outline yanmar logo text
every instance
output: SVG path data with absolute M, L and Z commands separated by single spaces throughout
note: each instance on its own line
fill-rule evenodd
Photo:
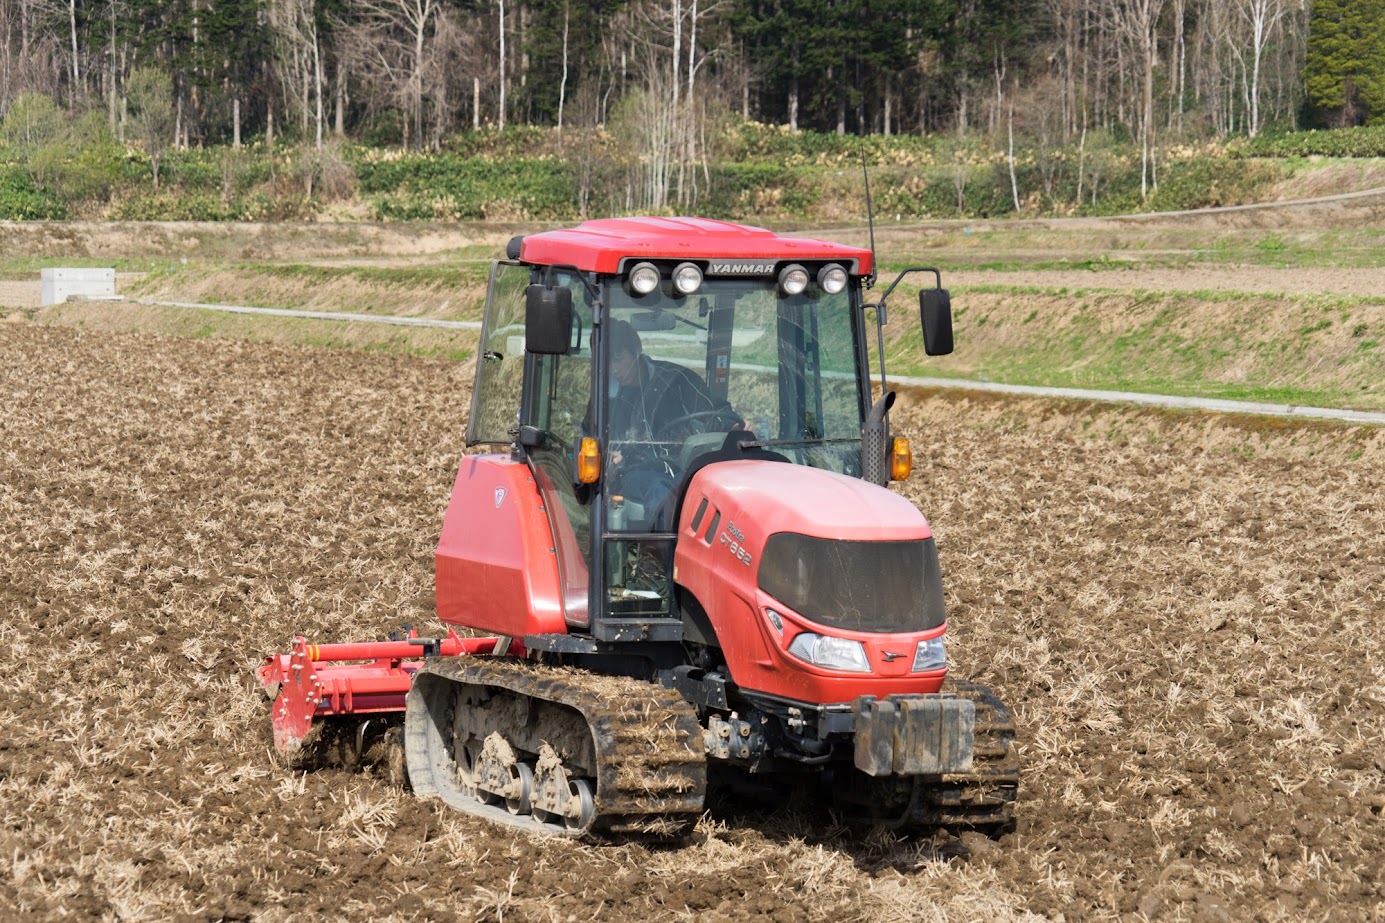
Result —
M 773 275 L 775 263 L 771 261 L 745 260 L 726 260 L 724 261 L 713 261 L 709 263 L 707 275 L 731 276 Z

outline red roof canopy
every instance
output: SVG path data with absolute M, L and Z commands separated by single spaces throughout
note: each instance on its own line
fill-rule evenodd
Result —
M 587 221 L 575 228 L 544 232 L 522 238 L 521 261 L 539 265 L 570 265 L 585 271 L 616 273 L 623 258 L 704 260 L 708 259 L 817 260 L 856 261 L 856 272 L 866 276 L 873 270 L 873 256 L 870 250 L 814 239 L 782 236 L 766 229 L 706 219 L 683 217 L 638 217 Z

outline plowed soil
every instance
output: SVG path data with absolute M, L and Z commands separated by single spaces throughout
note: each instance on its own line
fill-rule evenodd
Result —
M 321 640 L 368 640 L 410 622 L 432 630 L 431 551 L 461 449 L 471 370 L 449 363 L 344 351 L 102 334 L 16 322 L 0 324 L 0 909 L 6 919 L 602 920 L 1385 920 L 1385 445 L 1376 430 L 1281 427 L 1236 420 L 937 395 L 907 395 L 894 425 L 912 435 L 920 463 L 906 493 L 931 515 L 947 573 L 953 669 L 994 686 L 1018 717 L 1025 762 L 1017 831 L 998 841 L 948 833 L 905 839 L 837 827 L 812 804 L 711 809 L 689 845 L 661 850 L 540 840 L 445 812 L 366 774 L 287 772 L 269 759 L 267 704 L 249 680 L 259 658 L 300 632 Z

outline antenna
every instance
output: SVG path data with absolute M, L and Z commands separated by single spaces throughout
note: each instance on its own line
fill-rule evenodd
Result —
M 866 280 L 866 288 L 873 288 L 877 277 L 876 253 L 873 218 L 873 208 L 870 191 L 864 136 L 861 136 L 860 151 L 864 182 L 869 235 L 869 246 L 872 256 L 872 268 L 870 276 Z M 863 313 L 865 307 L 874 307 L 876 313 L 877 335 L 877 345 L 881 366 L 881 384 L 882 394 L 888 393 L 884 357 L 883 327 L 886 322 L 886 313 L 885 298 L 889 295 L 889 290 L 873 305 L 863 305 Z M 864 323 L 864 312 L 862 318 Z
M 876 258 L 876 252 L 873 222 L 873 208 L 870 190 L 865 147 L 865 139 L 862 135 L 860 147 L 860 153 L 863 172 L 869 235 L 869 246 L 872 256 L 872 270 L 867 283 L 867 288 L 873 288 L 877 277 Z

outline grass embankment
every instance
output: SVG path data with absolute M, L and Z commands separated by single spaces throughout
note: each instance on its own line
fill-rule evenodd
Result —
M 946 275 L 959 269 L 1005 273 L 1023 270 L 1086 270 L 1094 272 L 1118 272 L 1134 268 L 1172 270 L 1192 267 L 1257 266 L 1272 268 L 1373 268 L 1385 266 L 1385 232 L 1376 227 L 1334 228 L 1295 227 L 1293 217 L 1275 214 L 1275 228 L 1202 228 L 1186 226 L 1116 226 L 1103 222 L 1095 228 L 1086 222 L 1041 222 L 964 224 L 930 228 L 877 226 L 877 250 L 885 262 L 881 276 L 908 265 L 935 265 Z
M 450 259 L 445 263 L 404 267 L 292 264 L 238 264 L 158 270 L 131 284 L 124 294 L 143 300 L 212 303 L 460 320 L 481 320 L 490 261 L 474 257 Z
M 924 359 L 920 333 L 912 316 L 896 326 L 886 346 L 889 369 L 895 374 L 979 380 L 1041 386 L 1128 391 L 1285 404 L 1385 410 L 1385 386 L 1381 374 L 1381 341 L 1385 339 L 1385 308 L 1378 299 L 1324 296 L 1266 295 L 1221 292 L 1075 291 L 998 286 L 954 291 L 956 353 L 944 359 Z

